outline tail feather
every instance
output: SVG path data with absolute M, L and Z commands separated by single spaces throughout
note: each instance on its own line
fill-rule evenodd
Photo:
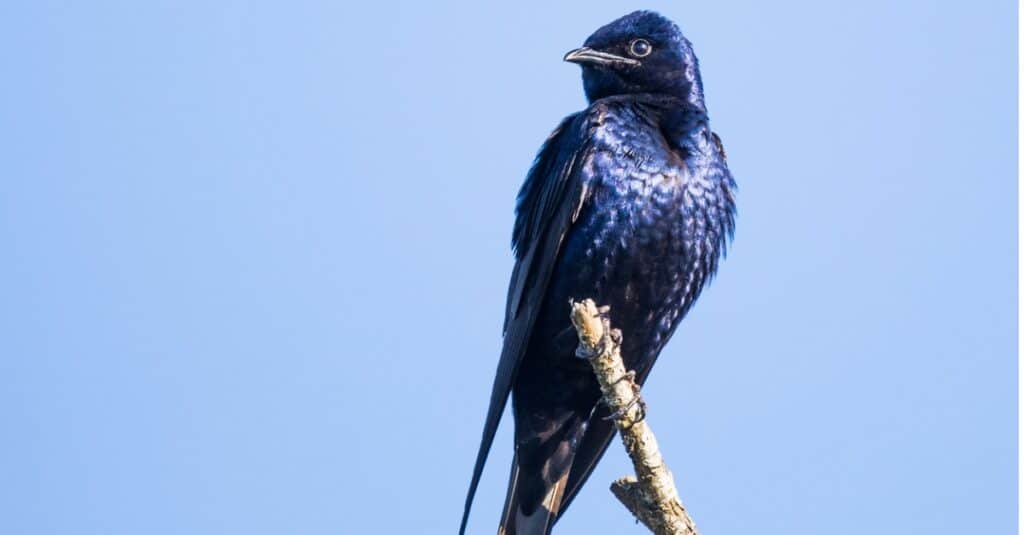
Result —
M 498 532 L 501 535 L 515 532 L 514 524 L 516 516 L 515 513 L 519 507 L 517 497 L 517 491 L 520 470 L 518 466 L 517 460 L 513 457 L 506 496 Z
M 615 434 L 616 430 L 613 423 L 607 419 L 609 412 L 606 406 L 600 404 L 591 415 L 586 426 L 586 430 L 575 453 L 571 468 L 568 474 L 566 486 L 562 499 L 561 507 L 555 520 L 559 519 L 575 498 L 605 452 Z
M 518 499 L 518 490 L 523 487 L 523 480 L 530 476 L 519 469 L 517 462 L 513 458 L 512 469 L 505 504 L 498 530 L 498 535 L 550 535 L 553 526 L 559 515 L 568 476 L 568 471 L 548 489 L 540 506 L 528 515 L 523 512 Z

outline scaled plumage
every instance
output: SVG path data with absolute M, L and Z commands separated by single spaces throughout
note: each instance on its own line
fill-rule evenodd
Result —
M 645 380 L 657 356 L 716 269 L 734 227 L 734 185 L 719 138 L 710 130 L 697 61 L 690 44 L 672 22 L 652 12 L 636 11 L 596 31 L 581 48 L 567 54 L 566 60 L 580 63 L 590 107 L 563 120 L 542 147 L 518 195 L 513 241 L 516 259 L 506 306 L 504 343 L 460 530 L 464 534 L 471 504 L 508 395 L 512 392 L 515 423 L 515 455 L 499 534 L 546 535 L 580 489 L 614 434 L 588 363 L 575 356 L 577 338 L 569 319 L 569 299 L 590 298 L 610 306 L 624 335 L 622 353 L 627 367 L 635 371 L 640 384 Z

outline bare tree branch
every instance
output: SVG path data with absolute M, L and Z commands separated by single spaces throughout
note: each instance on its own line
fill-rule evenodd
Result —
M 654 435 L 644 418 L 645 407 L 639 396 L 639 387 L 634 381 L 632 372 L 627 373 L 620 354 L 621 333 L 610 326 L 607 307 L 598 307 L 590 298 L 580 302 L 571 302 L 571 318 L 580 339 L 579 354 L 589 359 L 600 385 L 604 402 L 610 409 L 616 426 L 635 469 L 636 478 L 628 477 L 615 481 L 611 487 L 613 493 L 637 519 L 657 535 L 699 535 L 695 525 L 680 501 L 672 477 L 661 455 Z

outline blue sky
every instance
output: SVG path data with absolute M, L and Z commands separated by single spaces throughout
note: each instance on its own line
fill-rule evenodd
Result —
M 536 149 L 560 118 L 585 106 L 577 69 L 560 58 L 599 26 L 639 6 L 657 9 L 681 24 L 702 61 L 708 106 L 740 187 L 737 237 L 718 277 L 669 344 L 645 390 L 651 421 L 692 515 L 705 533 L 862 533 L 927 533 L 967 524 L 974 533 L 1011 533 L 1016 527 L 1016 5 L 1012 3 L 865 2 L 568 3 L 338 2 L 7 2 L 0 6 L 0 167 L 0 478 L 0 533 L 451 533 L 457 526 L 500 343 L 514 196 Z M 615 444 L 559 527 L 558 533 L 643 533 L 605 490 L 609 481 L 628 472 L 628 460 Z M 505 487 L 512 437 L 501 429 L 470 525 L 473 533 L 493 533 Z

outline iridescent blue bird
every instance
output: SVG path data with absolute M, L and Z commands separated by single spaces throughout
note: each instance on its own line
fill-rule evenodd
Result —
M 498 534 L 546 535 L 582 487 L 615 433 L 589 364 L 575 355 L 577 338 L 569 318 L 569 299 L 590 298 L 611 308 L 614 322 L 623 331 L 622 356 L 642 384 L 662 349 L 715 271 L 734 230 L 734 184 L 719 137 L 710 129 L 698 64 L 690 43 L 670 20 L 650 11 L 635 11 L 595 31 L 581 48 L 569 52 L 564 59 L 580 65 L 589 107 L 564 119 L 544 143 L 519 193 L 512 241 L 516 259 L 507 299 L 503 346 L 460 530 L 464 534 L 472 500 L 509 393 L 512 397 L 515 426 L 514 460 Z

